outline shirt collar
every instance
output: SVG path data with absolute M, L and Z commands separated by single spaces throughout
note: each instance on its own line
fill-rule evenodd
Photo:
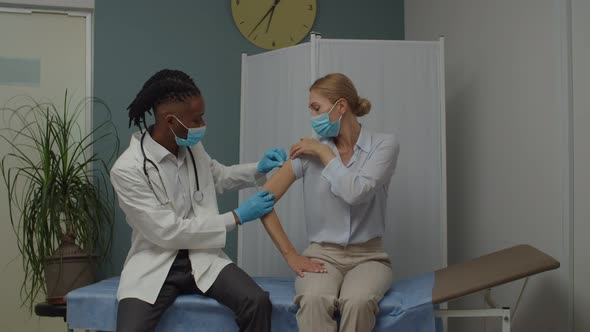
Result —
M 361 130 L 356 145 L 365 152 L 369 152 L 370 151 L 371 141 L 371 136 L 369 132 L 361 125 Z
M 369 152 L 371 147 L 371 133 L 361 125 L 361 130 L 359 136 L 355 145 L 365 152 Z M 321 142 L 330 144 L 331 146 L 335 146 L 333 138 L 322 137 L 314 133 L 313 136 L 314 137 Z
M 148 131 L 145 136 L 144 144 L 144 148 L 149 152 L 151 156 L 153 156 L 155 162 L 159 163 L 167 157 L 173 157 L 176 159 L 181 160 L 185 159 L 186 151 L 185 147 L 180 146 L 179 149 L 178 157 L 176 157 L 169 151 L 153 139 Z

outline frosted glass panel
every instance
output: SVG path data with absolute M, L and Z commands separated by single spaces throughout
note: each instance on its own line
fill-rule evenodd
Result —
M 37 87 L 39 86 L 40 82 L 41 63 L 39 58 L 34 59 L 22 58 L 9 58 L 0 56 L 0 85 L 17 85 Z

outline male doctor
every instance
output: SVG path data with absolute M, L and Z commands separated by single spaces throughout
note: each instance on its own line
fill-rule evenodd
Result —
M 191 293 L 209 296 L 229 307 L 235 314 L 240 331 L 270 331 L 271 313 L 272 309 L 269 297 L 246 273 L 235 265 L 223 252 L 227 232 L 240 225 L 259 218 L 272 210 L 275 196 L 263 190 L 252 196 L 236 209 L 223 214 L 219 214 L 216 195 L 223 192 L 263 184 L 265 174 L 286 160 L 286 152 L 281 149 L 269 149 L 259 163 L 238 165 L 227 167 L 210 158 L 200 141 L 205 133 L 205 104 L 199 90 L 191 78 L 183 72 L 174 70 L 161 70 L 149 79 L 128 108 L 130 121 L 141 129 L 142 122 L 146 130 L 133 134 L 129 146 L 116 162 L 111 171 L 111 180 L 121 207 L 132 230 L 131 246 L 121 276 L 118 292 L 117 332 L 153 331 L 165 310 L 173 303 L 177 295 Z M 153 110 L 156 124 L 146 128 L 145 113 Z

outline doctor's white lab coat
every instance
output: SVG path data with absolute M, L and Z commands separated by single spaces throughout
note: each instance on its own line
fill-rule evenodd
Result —
M 140 146 L 141 133 L 136 132 L 132 137 L 128 148 L 118 159 L 111 170 L 111 181 L 118 196 L 119 204 L 126 216 L 127 223 L 132 227 L 131 247 L 124 265 L 117 294 L 118 301 L 127 298 L 137 298 L 153 305 L 179 249 L 188 249 L 194 278 L 199 289 L 204 292 L 208 290 L 223 267 L 232 262 L 223 251 L 226 239 L 226 223 L 235 220 L 232 213 L 219 214 L 216 195 L 225 191 L 236 190 L 264 183 L 265 176 L 257 171 L 256 163 L 231 166 L 227 167 L 210 158 L 200 142 L 191 148 L 197 167 L 200 188 L 204 198 L 199 202 L 191 199 L 194 217 L 186 219 L 177 216 L 173 201 L 162 205 L 148 185 L 148 180 L 143 171 L 143 157 Z M 174 184 L 167 182 L 166 177 L 161 181 L 152 165 L 147 163 L 148 171 L 154 191 L 158 191 L 160 197 L 166 197 L 165 193 L 171 193 Z M 191 158 L 186 154 L 191 197 L 196 190 L 196 181 Z M 145 148 L 146 156 L 160 167 Z

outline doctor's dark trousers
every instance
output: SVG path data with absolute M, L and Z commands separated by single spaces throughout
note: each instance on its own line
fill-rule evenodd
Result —
M 229 307 L 236 314 L 236 322 L 240 331 L 270 331 L 272 306 L 270 301 L 268 292 L 263 291 L 247 274 L 233 263 L 224 267 L 215 281 L 208 291 L 204 293 L 199 290 L 195 283 L 187 250 L 180 250 L 174 261 L 155 303 L 153 305 L 135 298 L 125 298 L 118 303 L 117 332 L 139 332 L 154 331 L 161 317 L 166 310 L 174 301 L 177 296 L 183 294 L 198 294 L 210 297 Z

